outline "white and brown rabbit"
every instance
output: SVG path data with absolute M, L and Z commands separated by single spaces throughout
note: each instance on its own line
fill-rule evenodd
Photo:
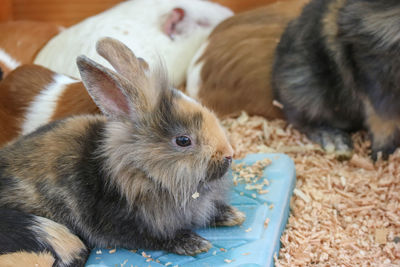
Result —
M 87 92 L 82 82 L 65 75 L 59 74 L 41 66 L 30 64 L 20 66 L 8 74 L 0 83 L 0 146 L 4 145 L 20 135 L 27 134 L 52 121 L 65 118 L 72 115 L 100 113 L 97 107 Z
M 116 72 L 106 68 L 83 56 L 76 59 L 84 83 L 94 101 L 105 115 L 89 115 L 72 117 L 51 123 L 28 135 L 22 137 L 0 150 L 0 206 L 7 214 L 17 211 L 23 213 L 15 216 L 16 221 L 30 213 L 35 219 L 27 217 L 25 225 L 29 225 L 43 217 L 69 229 L 89 248 L 111 246 L 164 250 L 174 253 L 192 255 L 208 250 L 211 246 L 210 242 L 197 235 L 192 229 L 209 225 L 236 225 L 243 222 L 245 215 L 227 204 L 224 197 L 228 187 L 225 175 L 230 166 L 233 151 L 216 117 L 200 104 L 170 86 L 163 68 L 150 70 L 145 62 L 137 59 L 127 47 L 115 39 L 105 38 L 97 43 L 97 51 L 112 64 Z M 47 250 L 61 266 L 81 266 L 84 262 L 85 249 L 78 242 L 66 252 L 60 254 L 56 248 Z M 17 245 L 1 243 L 6 239 L 0 238 L 1 254 L 9 255 L 17 251 L 36 252 L 41 251 L 35 245 L 18 249 Z M 47 229 L 45 222 L 33 229 Z M 40 239 L 44 233 L 38 233 L 30 237 Z M 7 232 L 0 228 L 0 235 L 7 236 Z M 25 237 L 20 237 L 14 243 L 23 242 Z M 197 191 L 199 198 L 191 197 Z M 53 247 L 50 237 L 48 246 Z
M 352 154 L 352 141 L 348 132 L 364 128 L 368 129 L 372 139 L 372 155 L 375 159 L 381 150 L 385 158 L 397 148 L 400 143 L 400 1 L 394 0 L 376 1 L 370 0 L 313 0 L 303 10 L 302 14 L 288 25 L 277 48 L 272 78 L 275 95 L 284 107 L 284 112 L 289 122 L 307 134 L 313 140 L 321 144 L 325 149 L 333 151 L 339 156 L 348 157 Z
M 151 66 L 158 62 L 158 54 L 163 57 L 171 83 L 175 86 L 181 86 L 184 81 L 187 68 L 190 61 L 197 49 L 216 25 L 224 19 L 232 15 L 232 11 L 212 1 L 194 0 L 128 0 L 120 3 L 112 8 L 94 16 L 88 18 L 68 28 L 50 40 L 40 51 L 35 59 L 34 63 L 47 67 L 56 72 L 79 78 L 79 73 L 74 60 L 77 56 L 84 54 L 104 65 L 109 66 L 108 62 L 96 54 L 95 46 L 98 39 L 106 36 L 115 38 L 122 41 L 140 57 L 144 58 Z

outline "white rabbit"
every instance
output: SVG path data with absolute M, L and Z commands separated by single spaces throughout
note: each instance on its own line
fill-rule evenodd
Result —
M 232 15 L 232 11 L 215 3 L 199 0 L 132 0 L 121 3 L 102 13 L 87 19 L 67 29 L 49 41 L 36 58 L 34 63 L 47 67 L 56 72 L 79 78 L 79 74 L 74 59 L 81 54 L 85 54 L 102 64 L 109 65 L 106 61 L 96 54 L 95 47 L 96 41 L 105 36 L 116 38 L 124 43 L 140 57 L 144 58 L 150 65 L 157 63 L 160 55 L 164 60 L 172 82 L 176 86 L 180 86 L 184 81 L 187 68 L 191 59 L 196 51 L 211 31 L 219 22 Z

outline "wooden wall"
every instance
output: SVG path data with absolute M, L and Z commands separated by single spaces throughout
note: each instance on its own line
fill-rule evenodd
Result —
M 0 21 L 15 20 L 31 20 L 51 22 L 67 26 L 76 23 L 85 18 L 91 15 L 99 13 L 104 10 L 109 8 L 122 0 L 0 0 Z M 212 0 L 228 7 L 237 12 L 246 10 L 269 3 L 273 2 L 278 0 Z

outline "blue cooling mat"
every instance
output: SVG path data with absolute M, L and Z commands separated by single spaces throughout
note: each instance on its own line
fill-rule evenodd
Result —
M 162 251 L 147 251 L 139 250 L 135 252 L 122 249 L 93 249 L 85 267 L 108 267 L 123 266 L 127 267 L 134 266 L 152 267 L 163 266 L 196 266 L 200 267 L 237 266 L 246 267 L 273 266 L 273 255 L 279 251 L 280 245 L 280 237 L 285 227 L 289 212 L 289 202 L 295 183 L 295 169 L 293 161 L 287 156 L 283 154 L 252 154 L 235 163 L 243 162 L 248 165 L 252 165 L 257 161 L 268 157 L 272 162 L 264 171 L 261 181 L 265 178 L 271 183 L 265 188 L 270 191 L 265 194 L 258 194 L 256 190 L 245 190 L 245 184 L 239 184 L 231 189 L 230 203 L 246 214 L 246 220 L 242 226 L 200 229 L 196 232 L 212 242 L 213 246 L 207 253 L 203 253 L 194 257 L 169 254 Z M 266 218 L 270 219 L 267 227 L 263 226 Z M 151 258 L 143 257 L 150 254 Z

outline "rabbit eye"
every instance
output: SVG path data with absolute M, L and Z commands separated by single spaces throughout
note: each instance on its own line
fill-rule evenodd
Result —
M 179 136 L 175 138 L 175 141 L 177 145 L 183 147 L 187 147 L 191 145 L 192 143 L 191 139 L 187 136 Z

